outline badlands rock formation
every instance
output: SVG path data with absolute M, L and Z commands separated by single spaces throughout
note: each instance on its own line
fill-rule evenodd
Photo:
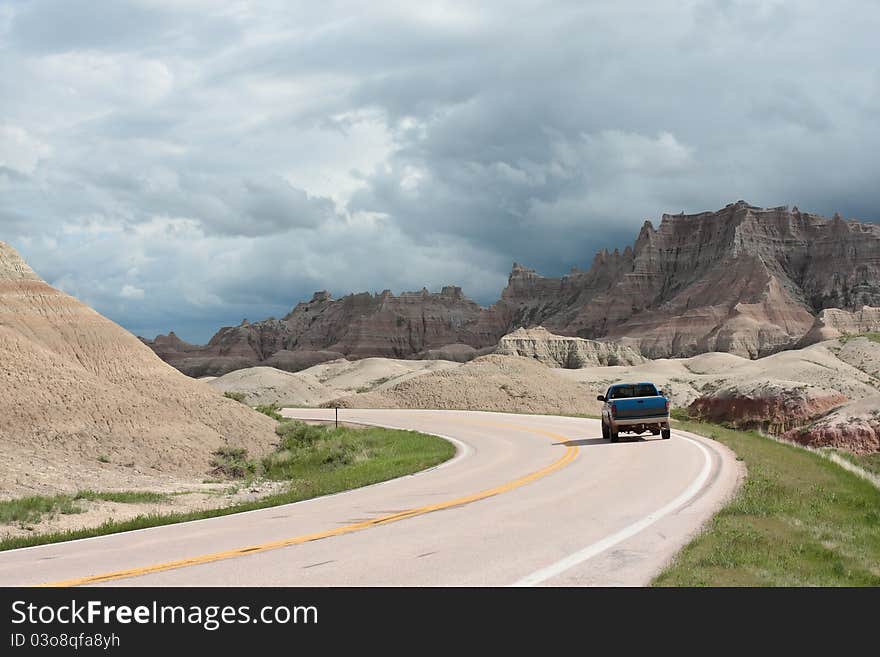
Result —
M 616 340 L 638 346 L 642 354 L 652 358 L 686 356 L 718 350 L 754 358 L 794 346 L 812 326 L 814 315 L 827 307 L 849 308 L 880 305 L 880 225 L 843 221 L 839 216 L 829 219 L 785 207 L 761 209 L 740 201 L 719 211 L 688 215 L 663 215 L 659 228 L 646 221 L 632 249 L 598 254 L 589 272 L 574 272 L 559 281 L 559 291 L 548 305 L 552 279 L 544 279 L 531 272 L 517 272 L 503 298 L 517 307 L 516 320 L 525 325 L 539 322 L 555 333 Z
M 682 357 L 721 350 L 753 359 L 799 345 L 809 332 L 814 342 L 831 336 L 816 326 L 816 316 L 828 309 L 821 321 L 842 332 L 846 326 L 874 326 L 880 305 L 880 225 L 827 218 L 786 207 L 764 209 L 739 201 L 713 213 L 663 215 L 658 228 L 646 220 L 634 244 L 621 251 L 597 253 L 588 271 L 575 269 L 560 278 L 544 277 L 516 263 L 498 303 L 483 309 L 452 285 L 439 292 L 355 294 L 335 300 L 326 292 L 317 292 L 310 301 L 298 304 L 286 317 L 221 329 L 206 347 L 187 345 L 163 335 L 149 343 L 163 358 L 191 375 L 217 374 L 247 365 L 263 364 L 278 351 L 341 354 L 350 359 L 377 356 L 400 358 L 438 356 L 447 345 L 456 345 L 455 359 L 462 360 L 494 345 L 513 328 L 543 326 L 555 334 L 627 344 L 649 358 Z M 277 363 L 277 367 L 294 370 L 317 355 Z M 831 308 L 857 314 L 861 319 L 843 321 Z
M 813 447 L 831 447 L 840 448 L 859 453 L 880 452 L 880 394 L 844 405 L 814 423 L 801 428 L 793 429 L 784 434 L 783 438 Z
M 154 350 L 159 357 L 185 374 L 197 378 L 222 375 L 229 372 L 259 364 L 293 372 L 308 368 L 322 362 L 342 358 L 342 353 L 322 350 L 292 351 L 277 347 L 284 342 L 278 337 L 286 326 L 275 320 L 268 320 L 252 325 L 245 320 L 241 325 L 224 329 L 217 333 L 206 346 L 192 345 L 181 340 L 173 331 L 167 335 L 159 335 L 152 341 L 141 340 Z
M 347 407 L 452 408 L 551 413 L 598 413 L 600 405 L 594 398 L 610 384 L 624 380 L 648 380 L 657 383 L 677 408 L 688 409 L 692 415 L 748 428 L 758 428 L 779 435 L 816 422 L 830 410 L 864 399 L 880 414 L 876 401 L 880 385 L 880 343 L 863 337 L 829 341 L 752 360 L 731 354 L 714 352 L 683 359 L 638 359 L 638 363 L 625 365 L 589 365 L 573 369 L 559 367 L 563 351 L 550 349 L 557 337 L 542 331 L 521 331 L 514 334 L 531 336 L 526 343 L 530 356 L 495 354 L 461 364 L 450 361 L 400 360 L 380 358 L 330 361 L 293 374 L 262 366 L 237 371 L 210 382 L 219 389 L 245 393 L 248 403 L 275 403 L 292 406 L 331 406 L 337 404 Z M 855 436 L 854 450 L 868 449 L 871 443 L 866 428 L 849 433 L 839 421 L 829 430 L 818 430 L 801 441 L 846 447 L 848 438 Z M 865 427 L 877 419 L 867 416 Z
M 493 347 L 488 347 L 481 349 L 476 349 L 470 345 L 460 344 L 450 344 L 442 347 L 425 350 L 414 355 L 413 357 L 418 359 L 433 360 L 443 360 L 459 362 L 466 362 L 479 356 L 486 355 L 494 351 Z
M 254 367 L 235 371 L 210 381 L 209 385 L 223 392 L 244 393 L 246 403 L 253 405 L 274 403 L 283 406 L 307 407 L 320 405 L 338 397 L 375 390 L 382 390 L 401 382 L 430 372 L 457 367 L 457 363 L 449 361 L 403 360 L 376 358 L 368 358 L 355 361 L 341 359 L 323 363 L 295 373 L 268 367 Z
M 10 246 L 0 242 L 0 379 L 0 497 L 118 484 L 120 471 L 130 486 L 137 486 L 138 475 L 200 476 L 208 470 L 212 450 L 225 445 L 242 446 L 255 455 L 267 452 L 276 440 L 273 421 L 185 376 L 163 362 L 131 334 L 83 304 L 43 282 Z
M 631 365 L 646 362 L 636 349 L 607 342 L 602 342 L 580 338 L 554 335 L 542 327 L 527 329 L 521 328 L 501 338 L 494 353 L 533 358 L 551 367 L 555 367 L 573 369 L 597 365 L 605 366 L 622 365 Z
M 814 323 L 810 330 L 801 341 L 802 346 L 848 335 L 854 335 L 865 333 L 880 332 L 880 308 L 864 306 L 858 310 L 850 312 L 836 308 L 825 309 L 815 318 Z
M 323 385 L 313 377 L 264 366 L 260 366 L 237 370 L 209 381 L 208 385 L 222 392 L 243 393 L 245 403 L 250 405 L 273 404 L 302 407 L 315 406 L 338 395 L 338 391 Z
M 562 414 L 595 414 L 599 408 L 594 395 L 590 397 L 583 386 L 558 376 L 555 371 L 534 359 L 493 354 L 481 357 L 453 368 L 419 376 L 376 391 L 345 397 L 327 402 L 325 406 L 364 408 L 399 408 L 489 410 L 516 412 Z
M 269 320 L 221 329 L 205 347 L 174 343 L 174 353 L 169 353 L 166 335 L 147 342 L 161 357 L 191 376 L 214 375 L 257 364 L 265 364 L 283 349 L 288 355 L 271 363 L 275 367 L 296 371 L 311 366 L 310 360 L 331 360 L 344 356 L 350 359 L 378 356 L 392 358 L 411 357 L 433 359 L 440 357 L 461 361 L 474 357 L 478 348 L 495 345 L 507 327 L 494 316 L 463 295 L 460 288 L 450 286 L 435 294 L 425 290 L 394 295 L 387 290 L 377 295 L 366 293 L 350 295 L 336 301 L 326 292 L 317 292 L 310 301 L 298 304 L 283 320 Z M 292 360 L 290 353 L 303 355 L 300 361 Z
M 778 435 L 807 424 L 848 401 L 874 398 L 880 388 L 880 344 L 867 338 L 852 338 L 844 341 L 831 340 L 802 349 L 783 352 L 751 362 L 745 367 L 737 369 L 725 385 L 701 395 L 689 407 L 692 415 L 745 427 L 757 427 Z
M 822 387 L 809 386 L 802 382 L 774 379 L 762 379 L 734 382 L 721 387 L 710 395 L 698 397 L 689 407 L 690 416 L 714 422 L 726 422 L 740 428 L 761 428 L 778 435 L 793 427 L 801 426 L 843 404 L 847 401 L 847 397 L 838 392 Z
M 864 337 L 844 341 L 834 340 L 751 360 L 726 353 L 708 353 L 685 359 L 659 359 L 632 366 L 604 367 L 589 367 L 573 370 L 556 370 L 561 375 L 589 386 L 591 394 L 603 392 L 610 383 L 622 380 L 648 380 L 657 383 L 670 398 L 675 407 L 688 409 L 692 415 L 749 428 L 755 427 L 779 434 L 817 419 L 830 409 L 851 400 L 859 400 L 876 396 L 880 387 L 880 344 Z

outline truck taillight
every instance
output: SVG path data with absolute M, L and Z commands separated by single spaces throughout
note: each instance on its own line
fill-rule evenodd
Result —
M 617 417 L 617 408 L 615 404 L 612 404 L 611 407 L 611 411 L 612 417 L 616 419 Z
M 665 408 L 666 412 L 669 412 L 670 408 L 670 401 L 667 399 L 665 402 Z

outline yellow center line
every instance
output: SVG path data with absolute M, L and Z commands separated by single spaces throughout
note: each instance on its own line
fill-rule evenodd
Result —
M 37 585 L 43 587 L 62 587 L 87 585 L 140 576 L 254 554 L 356 532 L 372 527 L 391 523 L 446 509 L 462 506 L 512 490 L 548 475 L 571 463 L 579 452 L 578 446 L 568 445 L 564 454 L 558 459 L 544 468 L 498 486 L 469 495 L 434 504 L 418 507 L 333 529 L 265 543 L 151 565 Z M 535 428 L 506 424 L 497 424 L 481 422 L 468 423 L 507 428 L 541 434 L 561 443 L 566 443 L 567 439 L 561 435 Z

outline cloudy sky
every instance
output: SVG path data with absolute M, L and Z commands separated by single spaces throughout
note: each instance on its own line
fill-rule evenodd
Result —
M 218 326 L 281 315 L 314 291 L 398 291 L 455 283 L 483 304 L 497 299 L 513 259 L 553 275 L 590 263 L 595 249 L 627 245 L 644 220 L 668 212 L 714 210 L 740 198 L 763 206 L 797 205 L 803 210 L 867 220 L 880 219 L 880 6 L 872 2 L 706 0 L 583 2 L 333 2 L 170 0 L 0 0 L 0 239 L 13 244 L 42 276 L 142 336 L 173 330 L 190 341 L 205 341 Z

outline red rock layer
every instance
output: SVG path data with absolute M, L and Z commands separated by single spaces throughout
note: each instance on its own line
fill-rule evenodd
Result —
M 868 421 L 827 426 L 811 427 L 789 430 L 784 434 L 783 438 L 811 447 L 830 447 L 848 450 L 857 453 L 871 453 L 880 451 L 880 421 Z
M 740 428 L 758 428 L 777 435 L 783 434 L 793 427 L 800 427 L 823 415 L 832 409 L 846 402 L 847 398 L 839 393 L 825 396 L 807 397 L 780 395 L 762 398 L 742 397 L 702 397 L 695 400 L 688 409 L 690 416 L 703 420 L 727 424 Z

